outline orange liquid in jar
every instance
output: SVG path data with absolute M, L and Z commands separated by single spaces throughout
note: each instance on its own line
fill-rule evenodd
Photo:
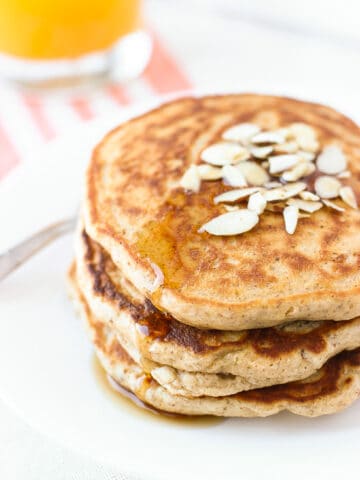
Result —
M 106 49 L 116 42 L 119 38 L 137 29 L 139 25 L 141 0 L 0 0 L 0 52 L 22 58 L 37 60 L 68 58 L 72 59 L 89 53 Z

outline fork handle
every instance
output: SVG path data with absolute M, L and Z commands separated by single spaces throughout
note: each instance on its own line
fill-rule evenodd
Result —
M 0 282 L 12 272 L 35 254 L 57 238 L 74 229 L 76 221 L 75 217 L 62 221 L 58 222 L 48 226 L 0 255 Z

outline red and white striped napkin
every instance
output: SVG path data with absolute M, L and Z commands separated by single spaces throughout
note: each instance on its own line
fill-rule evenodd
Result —
M 191 82 L 178 62 L 164 44 L 157 34 L 152 31 L 153 47 L 152 57 L 148 66 L 141 77 L 124 84 L 112 83 L 86 94 L 47 94 L 23 92 L 5 85 L 0 86 L 0 181 L 17 166 L 24 162 L 31 152 L 35 151 L 44 144 L 69 131 L 77 125 L 105 115 L 110 115 L 114 116 L 125 107 L 133 103 L 177 91 L 184 91 L 191 88 Z

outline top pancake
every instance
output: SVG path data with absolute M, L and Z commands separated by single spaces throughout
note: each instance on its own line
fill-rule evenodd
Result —
M 330 108 L 286 98 L 252 95 L 229 95 L 180 99 L 127 122 L 108 134 L 95 150 L 87 174 L 84 212 L 86 231 L 109 252 L 113 260 L 127 278 L 160 309 L 168 312 L 182 322 L 202 328 L 229 329 L 245 329 L 271 326 L 297 319 L 322 320 L 346 320 L 360 315 L 360 212 L 349 208 L 342 214 L 325 208 L 301 220 L 295 234 L 291 236 L 285 232 L 282 216 L 268 211 L 252 231 L 238 236 L 219 237 L 198 233 L 199 227 L 224 210 L 213 204 L 213 197 L 226 189 L 221 182 L 203 182 L 199 193 L 186 194 L 178 185 L 182 175 L 191 164 L 200 162 L 200 153 L 205 147 L 218 141 L 226 128 L 241 122 L 253 122 L 266 129 L 274 129 L 296 122 L 303 122 L 315 128 L 322 147 L 333 142 L 341 146 L 347 157 L 351 177 L 341 182 L 352 186 L 357 196 L 360 192 L 360 130 L 353 122 Z

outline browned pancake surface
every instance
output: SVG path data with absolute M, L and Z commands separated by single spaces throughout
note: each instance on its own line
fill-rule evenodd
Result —
M 143 401 L 161 410 L 190 415 L 245 416 L 266 416 L 275 414 L 282 410 L 287 410 L 301 415 L 312 416 L 333 413 L 342 409 L 349 405 L 359 397 L 360 391 L 360 349 L 337 355 L 330 360 L 317 372 L 304 380 L 266 388 L 259 388 L 252 391 L 213 397 L 208 395 L 199 396 L 195 397 L 188 393 L 184 394 L 171 392 L 160 384 L 140 367 L 125 350 L 115 334 L 114 329 L 103 321 L 96 318 L 92 313 L 76 284 L 75 269 L 73 265 L 69 277 L 71 295 L 79 312 L 82 317 L 89 332 L 99 358 L 108 374 L 124 387 L 132 392 Z
M 305 380 L 251 390 L 223 397 L 214 398 L 210 397 L 186 398 L 179 396 L 174 396 L 164 391 L 155 380 L 143 372 L 138 374 L 142 380 L 136 382 L 136 389 L 126 378 L 130 369 L 140 369 L 133 360 L 122 347 L 116 338 L 111 338 L 103 332 L 104 324 L 95 320 L 91 327 L 96 332 L 93 340 L 96 347 L 107 359 L 112 367 L 107 367 L 110 374 L 116 369 L 111 369 L 120 364 L 125 371 L 124 377 L 115 377 L 116 381 L 131 389 L 140 399 L 162 409 L 183 413 L 227 415 L 230 406 L 231 415 L 246 416 L 265 416 L 286 409 L 302 415 L 316 416 L 325 413 L 332 413 L 343 408 L 356 399 L 360 394 L 360 348 L 349 352 L 344 352 L 332 358 L 317 372 Z
M 103 296 L 115 302 L 120 312 L 125 309 L 131 313 L 132 318 L 138 325 L 138 331 L 145 337 L 152 341 L 171 343 L 190 349 L 197 354 L 203 354 L 228 347 L 240 347 L 245 345 L 252 348 L 258 355 L 267 358 L 277 359 L 286 354 L 299 350 L 317 353 L 321 353 L 327 346 L 326 335 L 346 327 L 349 322 L 342 323 L 331 321 L 310 322 L 306 321 L 286 324 L 275 327 L 232 332 L 228 331 L 200 329 L 181 323 L 169 314 L 161 312 L 146 298 L 143 303 L 133 303 L 121 289 L 120 283 L 115 283 L 113 278 L 119 276 L 119 272 L 109 255 L 98 243 L 90 239 L 84 230 L 81 235 L 86 246 L 86 253 L 87 267 L 92 278 L 93 291 L 95 295 Z
M 353 122 L 330 108 L 285 98 L 250 95 L 225 96 L 181 99 L 126 123 L 108 135 L 95 151 L 88 171 L 85 216 L 87 231 L 109 251 L 113 259 L 127 277 L 161 309 L 168 312 L 181 321 L 195 326 L 230 330 L 274 325 L 288 320 L 301 319 L 350 319 L 360 314 L 359 292 L 360 288 L 360 213 L 349 208 L 343 215 L 326 208 L 301 221 L 295 234 L 290 236 L 285 232 L 282 216 L 267 211 L 253 231 L 234 237 L 218 237 L 198 233 L 199 226 L 220 213 L 220 206 L 213 205 L 213 197 L 226 189 L 221 182 L 203 182 L 199 194 L 185 194 L 178 186 L 179 179 L 190 164 L 200 162 L 199 155 L 203 148 L 219 140 L 223 131 L 231 125 L 249 121 L 257 123 L 264 128 L 277 128 L 293 122 L 305 122 L 316 129 L 322 146 L 334 142 L 341 146 L 347 156 L 352 176 L 342 182 L 352 186 L 359 200 L 360 182 L 360 130 Z M 154 293 L 149 290 L 155 277 L 154 264 L 164 273 L 164 282 Z M 312 185 L 314 177 L 307 180 Z

